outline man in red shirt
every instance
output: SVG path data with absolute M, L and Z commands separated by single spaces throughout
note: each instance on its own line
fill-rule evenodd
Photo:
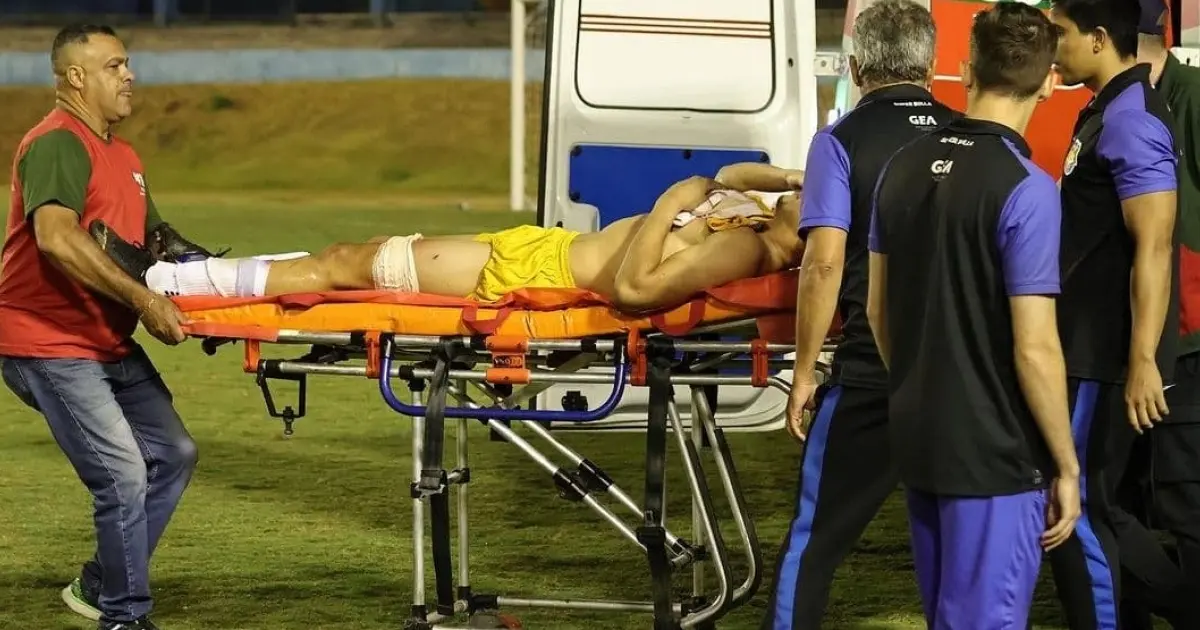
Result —
M 64 28 L 53 42 L 51 59 L 56 82 L 56 107 L 23 138 L 13 162 L 11 207 L 0 262 L 0 371 L 9 390 L 45 417 L 52 435 L 93 497 L 97 552 L 84 566 L 81 577 L 63 590 L 63 600 L 75 611 L 98 621 L 99 630 L 155 630 L 147 616 L 153 606 L 148 581 L 148 561 L 192 475 L 197 456 L 195 445 L 174 408 L 171 395 L 148 356 L 131 337 L 139 322 L 157 339 L 172 346 L 183 341 L 182 315 L 170 300 L 154 295 L 111 262 L 82 226 L 101 218 L 127 239 L 146 242 L 166 258 L 191 246 L 160 220 L 150 196 L 140 160 L 132 147 L 111 134 L 111 127 L 131 114 L 132 75 L 124 46 L 109 27 L 85 25 Z

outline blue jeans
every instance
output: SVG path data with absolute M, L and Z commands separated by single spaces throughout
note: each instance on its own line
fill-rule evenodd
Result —
M 122 361 L 107 363 L 76 359 L 3 358 L 0 371 L 9 390 L 45 417 L 54 438 L 93 497 L 97 553 L 84 569 L 84 575 L 99 573 L 99 607 L 104 621 L 131 621 L 149 613 L 152 607 L 148 570 L 150 558 L 188 484 L 197 461 L 197 448 L 174 408 L 172 396 L 150 360 L 139 346 Z

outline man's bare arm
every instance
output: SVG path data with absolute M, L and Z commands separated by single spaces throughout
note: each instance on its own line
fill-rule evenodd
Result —
M 838 295 L 844 269 L 844 259 L 847 231 L 833 227 L 819 227 L 809 230 L 800 273 L 796 307 L 796 347 L 794 363 L 796 373 L 810 374 L 826 341 L 836 308 Z
M 831 133 L 821 132 L 813 137 L 806 160 L 806 173 L 812 174 L 811 184 L 805 189 L 801 217 L 798 227 L 799 235 L 806 240 L 800 273 L 796 309 L 796 352 L 794 366 L 798 382 L 811 384 L 814 371 L 816 361 L 828 333 L 836 307 L 843 273 L 847 235 L 851 228 L 853 199 L 849 160 L 844 147 Z
M 652 209 L 643 219 L 632 240 L 616 276 L 617 290 L 639 292 L 648 281 L 661 260 L 666 237 L 671 231 L 674 219 L 680 211 L 693 209 L 705 199 L 716 182 L 699 177 L 693 177 L 674 184 L 660 195 Z
M 1171 292 L 1172 247 L 1178 184 L 1178 157 L 1172 132 L 1166 124 L 1148 111 L 1133 109 L 1105 122 L 1096 144 L 1096 151 L 1112 178 L 1116 194 L 1120 200 L 1125 224 L 1134 242 L 1135 252 L 1130 284 L 1132 323 L 1129 358 L 1131 369 L 1154 362 L 1166 315 Z
M 1009 298 L 1014 338 L 1014 351 L 1015 365 L 1023 395 L 1054 460 L 1060 477 L 1074 478 L 1079 476 L 1080 471 L 1072 435 L 1067 397 L 1065 363 L 1057 326 L 1055 298 L 1037 295 L 1017 295 Z
M 872 251 L 869 255 L 869 273 L 867 311 L 868 321 L 871 327 L 881 359 L 885 367 L 890 369 L 890 337 L 888 332 L 887 309 L 887 255 Z
M 623 310 L 643 311 L 676 306 L 707 289 L 754 276 L 760 268 L 764 253 L 760 238 L 748 229 L 736 229 L 711 235 L 705 241 L 676 253 L 645 271 L 635 272 L 625 264 L 618 272 L 615 285 L 614 305 Z M 627 255 L 626 263 L 631 261 Z
M 1158 345 L 1163 331 L 1171 294 L 1172 278 L 1173 235 L 1176 213 L 1176 192 L 1170 191 L 1137 196 L 1122 201 L 1122 210 L 1126 225 L 1133 238 L 1135 250 L 1131 283 L 1132 328 L 1129 359 L 1130 363 L 1155 361 Z
M 695 208 L 714 189 L 715 181 L 695 177 L 675 184 L 660 196 L 654 207 L 642 222 L 634 236 L 615 278 L 613 299 L 617 307 L 628 310 L 648 310 L 680 304 L 700 291 L 738 279 L 752 276 L 758 270 L 763 252 L 759 237 L 748 230 L 740 229 L 713 234 L 699 244 L 685 249 L 663 260 L 663 248 L 675 217 L 681 210 Z
M 724 186 L 741 191 L 784 192 L 799 189 L 803 181 L 804 171 L 785 169 L 767 164 L 752 162 L 745 162 L 728 165 L 720 169 L 716 176 L 716 181 Z
M 127 274 L 106 255 L 79 223 L 79 215 L 71 209 L 53 204 L 46 204 L 33 213 L 32 224 L 38 248 L 52 263 L 86 288 L 127 306 L 140 314 L 155 297 L 150 291 Z

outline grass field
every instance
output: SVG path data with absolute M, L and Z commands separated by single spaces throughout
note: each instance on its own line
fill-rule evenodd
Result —
M 309 416 L 297 422 L 297 434 L 285 441 L 280 426 L 267 416 L 253 378 L 240 372 L 238 349 L 206 357 L 194 342 L 167 349 L 147 338 L 143 341 L 160 367 L 201 450 L 199 471 L 152 566 L 159 618 L 165 630 L 236 629 L 285 630 L 318 627 L 370 630 L 399 627 L 410 601 L 410 424 L 390 412 L 370 384 L 358 379 L 313 379 Z M 633 547 L 585 507 L 557 500 L 550 480 L 511 446 L 490 441 L 477 427 L 472 430 L 472 583 L 478 590 L 516 596 L 636 599 L 649 596 L 646 563 Z M 88 628 L 87 622 L 63 611 L 57 592 L 91 550 L 90 502 L 38 417 L 6 393 L 0 395 L 0 495 L 0 627 Z M 245 196 L 220 203 L 164 194 L 161 204 L 183 231 L 208 244 L 233 246 L 235 253 L 318 249 L 335 239 L 361 240 L 380 233 L 414 230 L 432 233 L 491 229 L 533 220 L 530 214 L 461 210 L 448 206 L 399 210 L 363 203 L 348 211 L 334 204 L 305 204 Z M 837 576 L 829 616 L 833 628 L 914 628 L 920 619 L 901 502 L 891 499 Z M 770 567 L 791 513 L 799 449 L 781 434 L 734 435 L 731 440 Z M 644 446 L 640 436 L 575 435 L 566 440 L 608 471 L 639 501 Z M 528 629 L 585 630 L 649 627 L 649 616 L 517 611 Z M 721 628 L 754 628 L 765 601 L 768 581 L 752 605 L 726 619 Z M 1059 619 L 1048 588 L 1038 595 L 1037 622 L 1053 628 Z M 689 520 L 682 494 L 669 504 L 675 529 L 687 534 Z M 668 487 L 683 488 L 680 469 L 673 465 Z
M 508 86 L 504 82 L 452 80 L 384 80 L 337 83 L 299 83 L 254 85 L 150 86 L 138 88 L 135 114 L 121 124 L 118 132 L 136 146 L 146 166 L 147 180 L 154 191 L 278 191 L 335 192 L 354 195 L 423 194 L 505 195 L 508 179 Z M 6 116 L 0 118 L 0 160 L 7 180 L 8 166 L 22 136 L 54 105 L 49 91 L 37 88 L 0 88 Z M 529 191 L 536 187 L 539 150 L 541 87 L 532 83 L 528 89 L 527 159 Z

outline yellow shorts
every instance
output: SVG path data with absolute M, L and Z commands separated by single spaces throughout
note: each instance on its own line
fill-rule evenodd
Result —
M 475 292 L 470 297 L 483 301 L 495 301 L 508 293 L 525 287 L 544 288 L 576 288 L 569 262 L 569 247 L 579 233 L 556 227 L 548 228 L 530 225 L 524 225 L 495 233 L 481 234 L 473 240 L 491 244 L 491 254 L 481 272 Z

